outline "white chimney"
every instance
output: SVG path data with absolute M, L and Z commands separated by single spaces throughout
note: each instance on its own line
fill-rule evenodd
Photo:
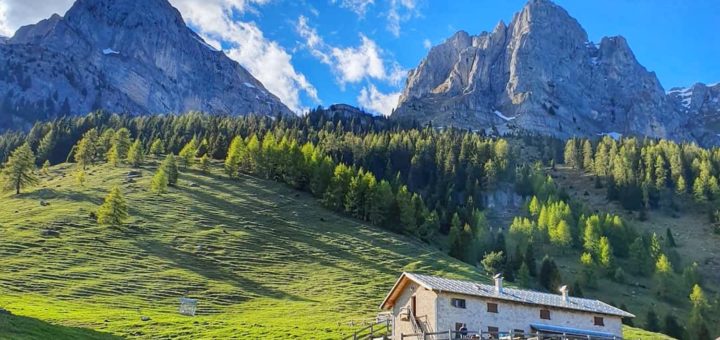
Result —
M 563 300 L 566 304 L 568 301 L 568 289 L 567 285 L 563 285 L 563 286 L 559 288 L 559 290 L 562 295 Z
M 501 273 L 498 273 L 493 277 L 495 282 L 495 290 L 496 294 L 498 294 L 502 293 L 503 289 L 503 283 L 502 285 L 503 279 L 503 277 Z

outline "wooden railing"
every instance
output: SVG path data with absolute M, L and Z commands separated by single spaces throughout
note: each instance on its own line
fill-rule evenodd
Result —
M 361 340 L 368 339 L 385 338 L 389 339 L 392 333 L 391 327 L 392 325 L 390 318 L 385 320 L 381 320 L 371 324 L 357 331 L 351 335 L 343 339 L 346 340 Z
M 408 334 L 400 334 L 400 340 L 452 340 L 456 339 L 471 340 L 488 340 L 492 339 L 503 340 L 622 340 L 622 337 L 615 337 L 581 336 L 561 334 L 552 334 L 537 332 L 530 333 L 508 332 L 469 331 L 459 331 L 447 330 L 449 331 L 428 333 L 424 332 L 419 332 Z

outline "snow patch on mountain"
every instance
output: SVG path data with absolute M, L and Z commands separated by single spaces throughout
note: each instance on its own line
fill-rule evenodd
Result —
M 102 53 L 105 55 L 119 55 L 120 53 L 120 52 L 110 48 L 106 48 L 102 50 Z

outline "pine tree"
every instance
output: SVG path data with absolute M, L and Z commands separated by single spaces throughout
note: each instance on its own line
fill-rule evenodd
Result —
M 127 155 L 127 163 L 134 168 L 138 168 L 144 161 L 144 152 L 142 144 L 140 139 L 136 139 L 129 149 Z
M 551 292 L 555 292 L 561 284 L 562 280 L 558 267 L 553 259 L 546 255 L 543 259 L 539 275 L 539 281 L 542 287 Z
M 612 248 L 609 241 L 607 237 L 603 236 L 599 242 L 599 248 L 598 261 L 601 267 L 608 272 L 613 268 L 614 264 L 614 260 Z
M 369 219 L 371 223 L 377 226 L 384 226 L 390 217 L 389 215 L 395 200 L 393 194 L 391 185 L 385 180 L 383 180 L 378 183 L 370 195 L 370 201 L 371 205 L 369 213 Z
M 577 143 L 576 139 L 569 139 L 566 143 L 564 153 L 564 161 L 566 165 L 576 169 L 580 167 L 581 163 L 578 156 Z
M 667 245 L 670 247 L 674 247 L 673 248 L 677 246 L 673 235 L 669 227 L 666 230 Z
M 232 178 L 237 178 L 241 167 L 241 163 L 246 154 L 245 146 L 244 142 L 242 138 L 236 135 L 233 139 L 230 145 L 225 161 L 225 170 L 228 175 Z
M 678 321 L 674 315 L 668 312 L 664 319 L 663 333 L 676 339 L 682 339 L 684 335 L 685 331 L 683 327 L 678 323 Z
M 490 190 L 494 189 L 497 182 L 498 176 L 498 171 L 497 167 L 495 163 L 491 158 L 484 164 L 484 187 L 486 190 Z
M 97 152 L 98 156 L 102 156 L 107 157 L 108 153 L 114 142 L 115 138 L 115 131 L 110 128 L 104 131 L 100 136 L 97 145 Z
M 51 165 L 49 160 L 45 160 L 43 164 L 41 169 L 41 173 L 46 176 L 49 175 L 50 167 Z
M 158 138 L 156 138 L 151 145 L 150 149 L 149 150 L 149 154 L 159 158 L 165 151 L 164 148 L 162 140 Z
M 492 275 L 497 274 L 502 268 L 505 261 L 503 252 L 491 252 L 485 254 L 481 262 L 482 265 L 486 272 Z
M 596 287 L 596 283 L 595 264 L 593 258 L 591 254 L 586 252 L 581 255 L 580 260 L 582 267 L 581 275 L 581 280 L 585 286 L 590 287 Z
M 200 170 L 203 173 L 208 173 L 210 168 L 210 159 L 206 153 L 201 157 L 199 162 Z
M 128 206 L 120 190 L 119 186 L 115 186 L 105 198 L 104 203 L 98 208 L 97 215 L 97 220 L 100 225 L 121 225 L 128 217 Z
M 193 137 L 181 150 L 178 155 L 180 162 L 183 167 L 188 167 L 194 164 L 195 158 L 198 151 L 199 143 L 195 137 Z
M 156 193 L 159 194 L 165 193 L 169 184 L 168 176 L 162 166 L 156 172 L 151 181 L 151 190 Z
M 517 278 L 518 280 L 518 284 L 522 287 L 529 287 L 531 279 L 529 271 L 527 264 L 523 261 L 518 272 Z
M 112 145 L 106 155 L 107 162 L 114 167 L 116 167 L 120 165 L 121 159 L 118 149 L 117 145 Z
M 84 170 L 80 169 L 77 169 L 75 173 L 75 178 L 79 186 L 84 186 L 86 179 L 86 175 Z
M 634 273 L 638 275 L 646 275 L 650 274 L 650 269 L 652 265 L 653 260 L 648 249 L 642 239 L 639 237 L 634 240 L 629 249 L 631 265 Z
M 94 128 L 85 133 L 81 140 L 76 144 L 74 156 L 74 160 L 82 170 L 86 169 L 88 164 L 94 163 L 97 156 L 97 143 L 98 137 L 97 132 Z
M 408 191 L 407 186 L 401 186 L 398 191 L 396 195 L 396 200 L 399 211 L 399 215 L 400 223 L 404 230 L 413 234 L 416 230 L 417 226 L 416 212 L 415 207 L 412 203 L 412 195 Z
M 177 183 L 179 175 L 178 167 L 175 156 L 172 154 L 168 154 L 162 163 L 160 167 L 166 174 L 167 176 L 169 186 L 175 186 Z
M 124 159 L 126 158 L 132 142 L 131 137 L 130 131 L 126 128 L 122 128 L 115 132 L 113 137 L 112 146 L 114 146 L 116 150 L 118 160 Z
M 55 150 L 57 143 L 57 135 L 54 129 L 50 129 L 42 138 L 39 145 L 37 149 L 37 159 L 40 160 L 48 161 L 51 156 Z
M 459 216 L 456 212 L 452 218 L 449 233 L 449 255 L 458 259 L 463 259 L 465 254 L 464 243 L 462 232 L 462 227 Z
M 528 244 L 525 251 L 524 258 L 524 263 L 528 266 L 529 272 L 529 274 L 533 277 L 537 275 L 537 269 L 536 260 L 533 247 L 532 244 Z
M 590 141 L 586 139 L 583 143 L 583 152 L 582 150 L 583 158 L 583 169 L 587 171 L 592 171 L 593 167 L 593 149 L 591 144 Z
M 646 322 L 645 329 L 652 332 L 658 332 L 660 331 L 660 327 L 657 315 L 656 314 L 652 308 L 648 310 L 646 318 Z
M 5 190 L 15 190 L 15 194 L 20 194 L 22 188 L 34 185 L 38 183 L 38 180 L 34 172 L 35 170 L 35 157 L 28 143 L 24 143 L 13 151 L 9 157 L 7 162 L 2 169 L 1 175 L 3 186 Z

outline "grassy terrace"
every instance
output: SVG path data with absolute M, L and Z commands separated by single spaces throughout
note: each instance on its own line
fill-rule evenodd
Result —
M 242 337 L 291 334 L 299 338 L 332 338 L 348 331 L 347 322 L 372 317 L 384 295 L 402 270 L 411 270 L 482 279 L 473 269 L 417 241 L 361 224 L 322 209 L 313 198 L 272 182 L 246 177 L 239 181 L 225 180 L 219 172 L 206 176 L 195 172 L 182 173 L 179 187 L 162 196 L 148 192 L 152 169 L 141 169 L 142 177 L 134 183 L 121 184 L 131 208 L 132 219 L 124 228 L 98 226 L 90 216 L 112 185 L 123 183 L 129 168 L 114 169 L 104 166 L 92 168 L 83 187 L 77 185 L 70 164 L 53 167 L 49 177 L 43 178 L 40 186 L 19 197 L 8 195 L 0 197 L 0 253 L 2 268 L 0 283 L 0 306 L 18 314 L 65 325 L 89 328 L 126 337 Z M 198 316 L 192 318 L 177 314 L 178 298 L 183 295 L 200 299 Z M 42 237 L 43 230 L 58 230 L 60 237 Z M 142 316 L 150 317 L 150 321 L 141 321 Z
M 104 165 L 90 168 L 85 186 L 79 186 L 72 175 L 73 165 L 60 165 L 52 168 L 49 176 L 43 176 L 40 185 L 19 196 L 4 194 L 0 198 L 0 306 L 13 312 L 15 316 L 0 315 L 0 339 L 34 338 L 38 339 L 115 338 L 230 338 L 275 337 L 334 339 L 350 333 L 349 322 L 367 320 L 375 315 L 378 305 L 401 271 L 417 271 L 453 277 L 489 281 L 477 271 L 416 240 L 383 231 L 322 209 L 313 198 L 276 183 L 249 177 L 234 182 L 223 178 L 218 164 L 208 175 L 193 171 L 183 173 L 178 187 L 161 196 L 149 192 L 149 182 L 155 167 L 152 163 L 140 170 L 143 176 L 130 184 L 125 181 L 129 168 L 114 169 Z M 119 183 L 131 207 L 131 221 L 122 228 L 98 226 L 91 216 L 111 186 Z M 184 296 L 199 299 L 198 316 L 188 317 L 177 314 L 178 299 Z M 642 338 L 642 331 L 628 329 L 628 338 Z M 60 236 L 42 236 L 45 230 L 56 230 Z

